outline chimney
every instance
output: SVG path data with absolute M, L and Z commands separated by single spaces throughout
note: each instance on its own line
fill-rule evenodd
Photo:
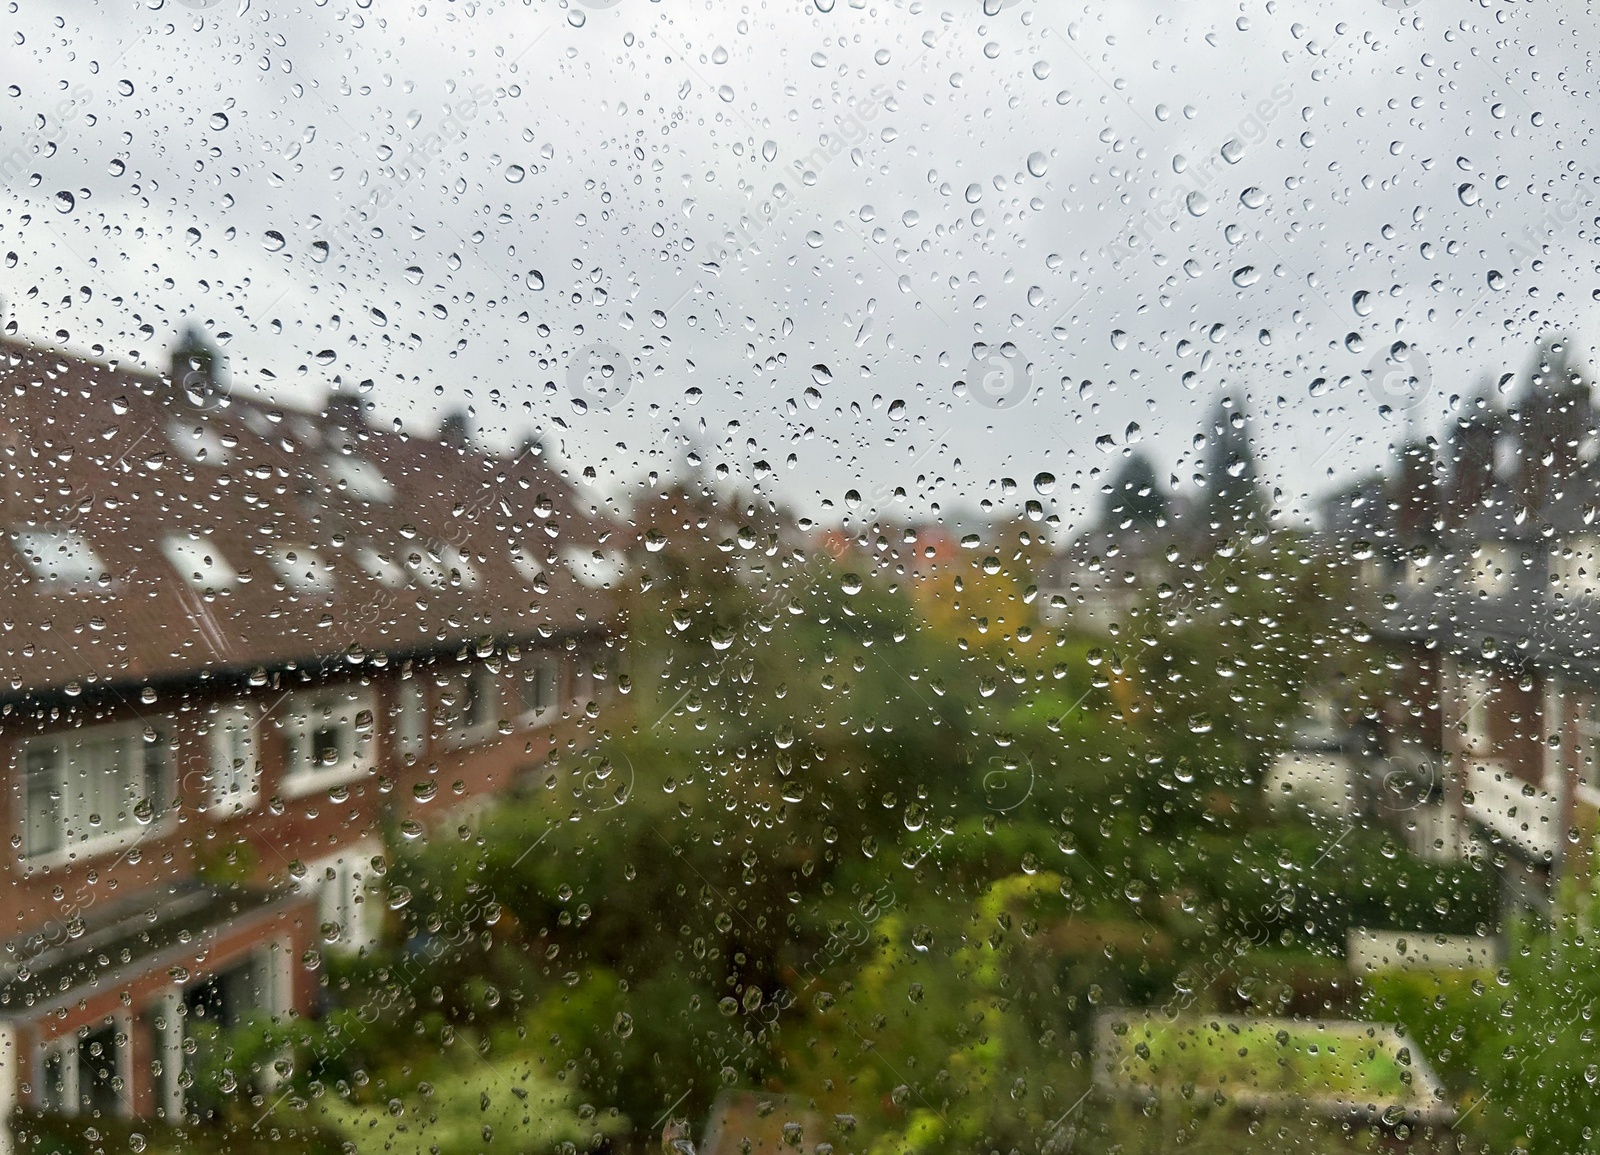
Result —
M 1437 514 L 1434 473 L 1435 462 L 1432 444 L 1411 440 L 1401 450 L 1400 470 L 1396 483 L 1398 489 L 1393 502 L 1397 512 L 1396 523 L 1397 536 L 1402 547 L 1416 545 L 1432 538 Z
M 467 415 L 460 411 L 453 411 L 444 416 L 439 429 L 438 438 L 441 445 L 463 452 L 469 447 L 470 438 Z
M 327 398 L 323 411 L 323 418 L 330 431 L 347 434 L 353 436 L 358 435 L 366 429 L 364 415 L 368 403 L 355 391 L 336 385 Z
M 1459 527 L 1472 517 L 1493 486 L 1497 442 L 1500 431 L 1500 421 L 1486 390 L 1479 398 L 1468 403 L 1470 411 L 1458 420 L 1450 439 L 1451 477 L 1448 499 L 1448 516 L 1452 526 Z
M 178 344 L 171 352 L 171 378 L 176 399 L 198 409 L 214 408 L 225 401 L 227 391 L 222 382 L 220 356 L 214 347 L 195 326 L 188 326 L 185 330 Z

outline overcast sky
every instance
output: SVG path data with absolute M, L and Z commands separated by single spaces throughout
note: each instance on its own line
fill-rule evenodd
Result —
M 907 516 L 982 500 L 1020 504 L 1041 471 L 1060 478 L 1048 501 L 1070 523 L 1131 441 L 1191 490 L 1198 430 L 1222 391 L 1248 400 L 1266 465 L 1290 508 L 1375 468 L 1408 421 L 1429 430 L 1485 377 L 1525 366 L 1533 337 L 1550 328 L 1573 333 L 1580 364 L 1593 360 L 1596 214 L 1590 139 L 1592 11 L 1571 3 L 1135 0 L 1089 5 L 1028 0 L 795 3 L 612 0 L 518 3 L 273 0 L 14 0 L 0 57 L 0 224 L 5 322 L 28 339 L 158 364 L 184 322 L 201 325 L 223 341 L 236 390 L 314 406 L 334 380 L 370 382 L 381 419 L 429 432 L 445 409 L 470 405 L 484 438 L 503 444 L 532 431 L 610 486 L 670 467 L 688 448 L 824 520 L 844 514 L 846 491 Z M 1398 340 L 1413 350 L 1389 378 L 1391 414 L 1365 371 Z M 618 355 L 633 369 L 625 390 L 604 387 L 603 365 Z M 966 385 L 977 344 L 989 379 Z M 1420 394 L 1402 370 L 1426 363 Z

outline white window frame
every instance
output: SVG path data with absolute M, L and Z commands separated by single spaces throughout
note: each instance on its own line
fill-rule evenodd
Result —
M 139 840 L 153 829 L 162 829 L 168 823 L 173 791 L 173 748 L 169 737 L 162 735 L 156 744 L 164 763 L 161 797 L 149 801 L 158 808 L 149 826 L 141 826 L 133 816 L 133 807 L 140 801 L 147 778 L 149 757 L 157 751 L 144 741 L 144 725 L 134 722 L 57 731 L 18 742 L 13 750 L 13 778 L 20 798 L 18 827 L 23 839 L 23 859 L 31 865 L 45 866 L 94 857 Z M 131 774 L 133 789 L 118 825 L 107 825 L 102 798 L 87 798 L 72 790 L 73 747 L 81 751 L 90 744 L 119 746 L 119 763 L 133 758 L 135 766 L 119 765 L 118 772 Z M 51 813 L 55 827 L 49 847 L 35 851 L 30 794 L 33 788 L 29 768 L 33 755 L 49 750 L 57 751 L 56 787 Z M 89 828 L 89 817 L 100 812 L 100 826 L 91 836 L 81 833 Z M 90 758 L 81 752 L 76 761 L 85 762 Z
M 277 722 L 285 744 L 285 769 L 280 790 L 285 797 L 295 798 L 344 785 L 371 775 L 376 770 L 376 694 L 371 687 L 339 685 L 293 692 L 286 699 Z M 330 763 L 319 767 L 312 764 L 314 733 L 320 728 L 318 722 L 331 723 L 338 733 L 337 757 Z M 368 717 L 365 732 L 360 731 L 362 713 Z
M 337 949 L 352 951 L 376 945 L 380 934 L 382 904 L 378 897 L 378 880 L 368 864 L 382 849 L 378 843 L 367 840 L 338 853 L 308 863 L 305 875 L 294 883 L 296 890 L 315 894 L 318 902 L 319 939 Z M 320 928 L 325 924 L 335 924 L 339 929 L 331 940 L 326 939 Z
M 426 690 L 419 675 L 414 673 L 396 684 L 393 708 L 394 715 L 392 729 L 395 759 L 405 765 L 408 757 L 415 761 L 425 757 L 428 745 L 429 719 Z
M 208 809 L 224 814 L 235 814 L 254 808 L 258 802 L 261 771 L 257 717 L 247 704 L 237 703 L 221 707 L 211 719 L 206 738 L 210 777 Z
M 1600 808 L 1600 785 L 1589 785 L 1590 781 L 1600 784 L 1600 694 L 1586 689 L 1569 710 L 1576 739 L 1575 794 L 1581 801 Z M 1568 694 L 1578 693 L 1569 686 Z
M 1498 693 L 1498 686 L 1491 674 L 1474 667 L 1465 667 L 1460 673 L 1459 721 L 1463 727 L 1462 742 L 1465 749 L 1476 754 L 1486 755 L 1492 753 L 1492 729 L 1490 725 L 1490 709 Z

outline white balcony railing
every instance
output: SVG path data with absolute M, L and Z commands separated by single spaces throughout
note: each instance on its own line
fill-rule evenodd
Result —
M 1505 765 L 1492 762 L 1476 762 L 1469 765 L 1466 780 L 1467 795 L 1466 812 L 1470 818 L 1536 861 L 1545 861 L 1556 852 L 1560 814 L 1560 798 L 1514 776 Z

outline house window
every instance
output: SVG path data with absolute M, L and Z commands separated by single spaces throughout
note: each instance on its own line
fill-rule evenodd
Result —
M 321 594 L 331 593 L 333 586 L 331 568 L 317 551 L 304 546 L 283 546 L 272 548 L 269 554 L 271 563 L 285 588 L 294 593 Z
M 420 681 L 413 676 L 400 682 L 396 694 L 394 734 L 397 754 L 406 764 L 410 764 L 425 754 L 427 733 L 427 719 L 425 690 Z
M 73 586 L 93 584 L 109 573 L 106 566 L 84 537 L 75 531 L 64 529 L 26 529 L 13 531 L 13 544 L 36 580 L 54 585 Z
M 19 753 L 24 796 L 24 853 L 31 857 L 92 849 L 121 842 L 162 813 L 167 803 L 169 763 L 166 744 L 159 736 L 151 742 L 140 727 L 120 726 L 96 728 L 27 741 Z
M 388 589 L 397 588 L 405 584 L 406 576 L 403 568 L 387 556 L 369 546 L 362 546 L 356 550 L 355 555 L 357 563 L 367 575 Z
M 1513 558 L 1511 549 L 1501 544 L 1484 544 L 1475 551 L 1470 563 L 1470 575 L 1474 592 L 1487 597 L 1500 597 L 1509 591 L 1512 580 Z
M 182 578 L 197 590 L 206 591 L 229 588 L 236 583 L 237 573 L 207 537 L 196 538 L 185 535 L 167 535 L 162 542 L 163 553 Z
M 585 550 L 574 546 L 565 548 L 562 552 L 562 560 L 579 583 L 590 588 L 610 588 L 622 578 L 626 568 L 625 558 L 620 551 Z
M 373 769 L 374 697 L 371 689 L 333 689 L 300 693 L 291 696 L 280 724 L 285 740 L 285 790 L 293 796 L 352 780 L 368 773 Z
M 256 745 L 255 720 L 247 706 L 237 705 L 221 709 L 214 720 L 208 737 L 211 779 L 210 804 L 212 808 L 235 813 L 254 805 L 260 769 Z
M 237 437 L 220 434 L 207 423 L 191 424 L 174 420 L 168 424 L 168 438 L 181 455 L 191 463 L 218 466 L 230 463 L 229 450 L 237 445 Z
M 1600 595 L 1600 538 L 1589 535 L 1581 535 L 1568 540 L 1559 547 L 1552 547 L 1551 570 L 1557 592 L 1567 598 L 1586 598 Z
M 126 1081 L 121 1070 L 127 1038 L 115 1025 L 107 1024 L 97 1028 L 81 1030 L 74 1035 L 48 1044 L 41 1055 L 39 1086 L 40 1105 L 48 1112 L 66 1115 L 95 1114 L 106 1117 L 124 1114 L 126 1106 Z
M 360 500 L 387 504 L 393 502 L 396 495 L 394 487 L 376 466 L 363 458 L 334 454 L 326 459 L 327 467 L 333 480 L 334 487 Z
M 317 897 L 320 935 L 325 942 L 350 951 L 376 943 L 380 922 L 380 908 L 369 896 L 374 879 L 361 850 L 353 848 L 345 853 L 313 863 L 302 881 L 296 884 L 299 889 L 314 891 Z
M 553 655 L 543 655 L 533 658 L 523 676 L 521 690 L 523 713 L 538 719 L 550 713 L 556 706 L 558 690 L 559 658 Z
M 1574 729 L 1577 736 L 1577 785 L 1592 798 L 1600 798 L 1600 695 L 1589 693 L 1580 694 L 1569 688 L 1568 693 L 1573 715 Z
M 454 742 L 472 741 L 484 737 L 495 726 L 498 704 L 496 676 L 487 667 L 478 665 L 463 673 L 456 674 L 443 681 L 439 701 L 439 711 L 442 727 Z
M 411 572 L 413 581 L 425 588 L 440 590 L 450 587 L 476 589 L 481 581 L 476 568 L 459 549 L 449 543 L 435 542 L 430 545 L 410 550 L 404 558 L 406 568 Z
M 519 546 L 510 550 L 510 559 L 517 573 L 531 585 L 538 585 L 544 582 L 544 568 L 537 559 L 531 548 Z
M 1475 751 L 1487 751 L 1491 746 L 1490 717 L 1495 690 L 1494 680 L 1485 673 L 1478 671 L 1466 671 L 1461 678 L 1460 722 L 1466 748 Z

